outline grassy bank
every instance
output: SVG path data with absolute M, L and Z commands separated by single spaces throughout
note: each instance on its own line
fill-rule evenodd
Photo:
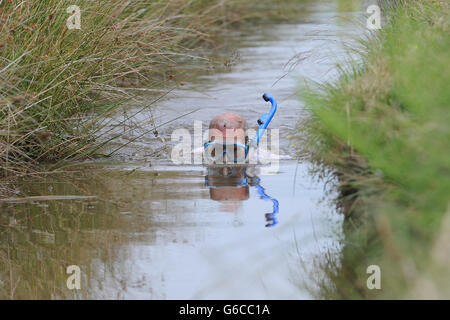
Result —
M 306 100 L 311 109 L 312 117 L 298 127 L 307 142 L 302 154 L 321 167 L 333 167 L 339 181 L 340 198 L 338 202 L 345 212 L 345 245 L 340 265 L 326 264 L 334 285 L 322 284 L 322 296 L 329 298 L 450 298 L 450 253 L 448 237 L 450 230 L 450 157 L 448 153 L 449 129 L 450 76 L 449 57 L 450 50 L 449 25 L 449 3 L 440 1 L 406 1 L 389 11 L 389 20 L 375 36 L 363 42 L 360 51 L 362 64 L 344 65 L 339 81 L 306 89 Z M 381 269 L 382 290 L 368 290 L 366 268 L 370 265 L 379 265 Z
M 213 46 L 217 35 L 227 31 L 227 26 L 236 25 L 243 21 L 269 19 L 289 13 L 288 0 L 273 4 L 269 1 L 217 0 L 206 1 L 200 0 L 183 1 L 179 0 L 102 1 L 74 0 L 17 1 L 0 1 L 0 175 L 15 175 L 40 171 L 37 166 L 40 162 L 57 161 L 64 159 L 78 159 L 93 154 L 98 146 L 98 131 L 102 125 L 102 120 L 126 100 L 136 100 L 142 89 L 149 92 L 175 86 L 181 82 L 177 77 L 177 67 L 193 65 L 192 61 L 205 61 L 205 56 L 198 56 L 198 49 Z M 71 4 L 80 7 L 81 29 L 68 29 L 66 22 L 72 12 L 66 12 Z

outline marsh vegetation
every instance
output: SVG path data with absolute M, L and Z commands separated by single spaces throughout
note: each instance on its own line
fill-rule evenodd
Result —
M 342 264 L 326 266 L 333 280 L 333 286 L 324 285 L 323 295 L 328 298 L 449 298 L 449 248 L 444 239 L 449 231 L 450 158 L 448 153 L 449 129 L 450 75 L 448 54 L 450 50 L 449 25 L 449 3 L 436 1 L 390 2 L 385 12 L 388 18 L 382 29 L 360 43 L 356 49 L 359 59 L 340 66 L 341 74 L 339 80 L 316 86 L 312 85 L 303 92 L 312 115 L 299 125 L 300 132 L 304 133 L 303 155 L 321 167 L 333 167 L 339 182 L 340 197 L 337 204 L 345 211 L 345 243 Z M 370 291 L 365 288 L 366 268 L 370 265 L 380 265 L 383 274 L 382 289 Z

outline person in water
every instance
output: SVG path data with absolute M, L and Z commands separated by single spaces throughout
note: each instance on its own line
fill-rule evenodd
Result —
M 244 163 L 248 154 L 248 149 L 247 122 L 242 116 L 232 113 L 223 113 L 213 118 L 210 123 L 209 128 L 209 139 L 205 146 L 205 151 L 208 159 L 217 164 Z
M 254 151 L 258 148 L 261 138 L 272 119 L 277 109 L 277 104 L 274 98 L 270 94 L 264 93 L 263 98 L 266 102 L 270 101 L 272 105 L 270 111 L 261 115 L 257 122 L 259 127 L 253 139 L 249 140 L 247 133 L 247 122 L 242 116 L 232 113 L 224 113 L 217 116 L 211 120 L 209 128 L 209 141 L 204 146 L 205 156 L 209 163 L 220 164 L 243 164 L 248 163 L 249 157 L 249 151 L 250 147 Z
M 237 147 L 242 145 L 248 148 L 247 123 L 243 117 L 237 114 L 231 113 L 224 113 L 215 117 L 210 121 L 209 130 L 209 139 L 208 143 L 214 143 L 215 148 L 210 148 L 209 152 L 211 157 L 215 159 L 215 163 L 223 164 L 226 166 L 210 167 L 208 174 L 208 184 L 215 186 L 219 186 L 219 188 L 210 188 L 210 198 L 217 201 L 238 200 L 247 200 L 249 196 L 248 185 L 241 186 L 239 182 L 246 177 L 243 173 L 245 170 L 243 166 L 235 166 L 231 167 L 225 165 L 233 163 L 234 165 L 236 159 L 243 159 L 246 155 L 245 147 Z
M 242 116 L 232 113 L 223 113 L 213 118 L 210 123 L 209 128 L 209 138 L 204 147 L 206 156 L 210 163 L 207 174 L 205 178 L 205 183 L 210 191 L 210 197 L 212 200 L 230 202 L 230 199 L 234 205 L 230 211 L 235 211 L 239 201 L 247 200 L 249 197 L 249 185 L 255 187 L 261 199 L 272 201 L 273 205 L 273 212 L 265 214 L 266 220 L 266 227 L 271 227 L 277 224 L 276 214 L 278 213 L 278 201 L 266 194 L 264 189 L 260 184 L 260 179 L 252 174 L 249 176 L 248 167 L 246 163 L 249 152 L 249 138 L 247 134 L 247 122 Z M 253 140 L 252 147 L 258 146 L 261 137 L 273 117 L 276 110 L 276 101 L 269 95 L 265 94 L 263 97 L 265 101 L 271 101 L 272 107 L 270 112 L 262 115 L 258 121 L 259 129 Z

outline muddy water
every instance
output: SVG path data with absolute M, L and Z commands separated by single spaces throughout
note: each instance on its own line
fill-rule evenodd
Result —
M 299 23 L 257 26 L 229 34 L 232 58 L 220 72 L 209 71 L 173 91 L 150 112 L 141 112 L 135 121 L 145 124 L 129 133 L 110 148 L 131 142 L 114 154 L 116 162 L 103 165 L 91 165 L 78 174 L 25 183 L 18 197 L 44 195 L 48 196 L 67 195 L 67 199 L 51 200 L 29 198 L 22 201 L 12 199 L 1 202 L 0 229 L 1 256 L 0 281 L 0 298 L 76 298 L 189 299 L 193 298 L 274 299 L 312 298 L 316 280 L 324 275 L 313 267 L 324 257 L 339 254 L 342 218 L 329 202 L 334 192 L 308 174 L 308 164 L 297 164 L 293 142 L 288 138 L 298 118 L 303 116 L 302 104 L 295 92 L 301 76 L 322 81 L 334 76 L 333 66 L 344 54 L 343 42 L 349 42 L 356 32 L 352 19 L 361 13 L 346 10 L 339 13 L 339 2 L 327 1 L 310 5 Z M 243 184 L 235 184 L 223 189 L 207 187 L 206 183 L 207 169 L 200 165 L 175 165 L 170 161 L 171 135 L 174 129 L 182 127 L 193 133 L 193 121 L 203 121 L 203 129 L 213 116 L 224 111 L 241 113 L 253 127 L 261 113 L 269 109 L 261 97 L 263 92 L 270 92 L 279 101 L 279 110 L 270 126 L 280 130 L 280 152 L 282 156 L 278 171 L 261 169 Z M 68 290 L 66 268 L 71 264 L 81 268 L 81 290 Z M 157 129 L 157 137 L 152 126 L 169 121 L 190 111 L 194 112 Z M 274 213 L 275 199 L 280 208 Z M 92 196 L 96 198 L 81 198 L 73 196 Z

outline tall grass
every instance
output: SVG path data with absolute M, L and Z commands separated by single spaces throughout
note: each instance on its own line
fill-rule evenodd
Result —
M 264 18 L 274 11 L 279 14 L 278 5 L 270 5 L 271 1 L 215 0 L 145 0 L 129 1 L 111 0 L 107 1 L 75 0 L 14 1 L 2 0 L 0 6 L 0 175 L 29 173 L 37 170 L 36 165 L 43 161 L 55 161 L 66 158 L 79 158 L 90 154 L 98 147 L 91 131 L 98 131 L 102 119 L 114 110 L 121 102 L 136 98 L 136 88 L 164 88 L 173 79 L 174 69 L 183 62 L 199 58 L 190 50 L 212 45 L 217 34 L 226 31 L 225 27 L 247 19 Z M 72 4 L 81 8 L 81 30 L 67 28 L 66 22 L 71 13 L 66 10 Z
M 361 49 L 362 66 L 343 66 L 340 81 L 308 89 L 305 95 L 313 116 L 298 129 L 304 132 L 309 159 L 320 165 L 333 166 L 340 182 L 341 197 L 339 202 L 346 214 L 346 243 L 343 253 L 342 265 L 327 266 L 336 286 L 323 286 L 322 295 L 332 298 L 359 298 L 450 297 L 449 252 L 439 239 L 449 232 L 448 220 L 450 199 L 450 157 L 448 153 L 448 142 L 450 138 L 449 122 L 450 82 L 448 22 L 449 2 L 429 1 L 407 1 L 391 8 L 389 21 L 378 34 L 363 43 L 365 49 Z M 370 264 L 380 265 L 382 273 L 382 290 L 368 290 L 366 269 Z M 429 270 L 441 270 L 440 275 Z

